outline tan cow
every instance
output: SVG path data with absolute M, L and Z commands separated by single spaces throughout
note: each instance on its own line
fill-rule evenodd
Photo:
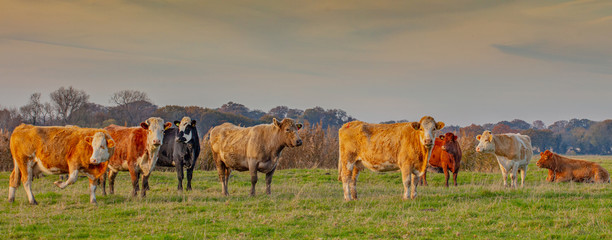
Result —
M 148 184 L 148 179 L 156 164 L 160 147 L 163 142 L 163 135 L 164 129 L 171 127 L 172 123 L 168 122 L 164 124 L 164 120 L 158 117 L 151 117 L 143 122 L 137 127 L 124 127 L 115 125 L 111 125 L 105 128 L 117 143 L 117 148 L 114 155 L 109 161 L 109 190 L 112 195 L 114 192 L 114 181 L 118 171 L 129 171 L 131 176 L 132 186 L 132 196 L 136 196 L 139 189 L 139 178 L 142 173 L 142 182 L 143 188 L 140 196 L 145 197 Z
M 296 147 L 302 145 L 302 141 L 298 135 L 298 131 L 302 125 L 296 124 L 293 119 L 285 118 L 280 122 L 273 118 L 273 124 L 264 124 L 246 128 L 240 127 L 230 123 L 225 123 L 211 129 L 209 133 L 209 141 L 211 146 L 213 157 L 215 161 L 222 186 L 222 193 L 228 196 L 228 181 L 231 170 L 246 171 L 250 171 L 252 187 L 250 195 L 255 196 L 255 186 L 257 182 L 257 173 L 258 171 L 266 174 L 266 193 L 271 194 L 271 181 L 279 159 L 282 150 L 286 147 Z
M 525 135 L 517 134 L 492 134 L 491 131 L 484 131 L 483 134 L 476 137 L 479 142 L 476 151 L 480 153 L 494 153 L 501 169 L 504 186 L 507 186 L 507 176 L 510 172 L 511 183 L 511 187 L 517 187 L 517 175 L 520 170 L 521 176 L 521 187 L 523 187 L 526 174 L 527 167 L 532 157 L 532 147 L 530 137 Z
M 113 155 L 115 143 L 109 134 L 103 129 L 80 128 L 75 126 L 63 127 L 41 127 L 22 124 L 14 130 L 10 140 L 10 147 L 14 162 L 14 169 L 10 177 L 8 201 L 13 203 L 15 196 L 15 190 L 22 181 L 30 204 L 37 204 L 31 189 L 32 178 L 40 173 L 53 174 L 63 174 L 68 173 L 69 177 L 66 182 L 56 181 L 55 185 L 62 189 L 75 182 L 80 171 L 89 177 L 90 185 L 90 203 L 96 203 L 95 191 L 98 184 L 97 179 L 103 175 L 106 170 L 108 159 Z
M 434 131 L 444 128 L 444 122 L 435 122 L 434 118 L 425 115 L 419 122 L 387 124 L 372 124 L 359 121 L 355 121 L 344 124 L 339 131 L 339 180 L 343 182 L 344 196 L 345 200 L 357 199 L 356 182 L 360 171 L 366 167 L 376 172 L 380 172 L 400 170 L 404 187 L 403 199 L 414 199 L 417 194 L 418 179 L 425 172 L 434 142 Z M 410 188 L 410 196 L 408 191 Z

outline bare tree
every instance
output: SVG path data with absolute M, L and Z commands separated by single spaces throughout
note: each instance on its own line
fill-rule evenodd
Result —
M 88 102 L 89 96 L 85 91 L 75 89 L 71 86 L 67 88 L 62 87 L 55 91 L 50 94 L 51 99 L 59 117 L 61 117 L 63 123 L 67 123 L 70 116 L 73 112 Z
M 145 92 L 138 91 L 134 90 L 121 90 L 123 91 L 115 92 L 113 95 L 110 100 L 111 102 L 116 104 L 120 106 L 135 102 L 142 101 L 150 102 L 150 100 Z
M 27 104 L 23 106 L 19 109 L 24 118 L 28 120 L 34 125 L 36 125 L 40 123 L 36 121 L 43 117 L 43 110 L 44 106 L 40 101 L 41 93 L 35 93 L 31 95 L 30 100 Z

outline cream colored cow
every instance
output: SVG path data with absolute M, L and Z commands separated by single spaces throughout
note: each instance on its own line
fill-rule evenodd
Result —
M 476 137 L 479 143 L 475 150 L 480 153 L 494 153 L 501 169 L 504 186 L 507 186 L 507 175 L 510 174 L 511 182 L 511 187 L 517 187 L 517 175 L 520 170 L 521 176 L 521 187 L 523 187 L 526 174 L 527 167 L 532 157 L 532 147 L 530 137 L 525 135 L 517 134 L 493 134 L 489 131 L 484 131 L 483 134 Z

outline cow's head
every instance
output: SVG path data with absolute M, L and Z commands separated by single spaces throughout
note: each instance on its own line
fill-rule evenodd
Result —
M 478 135 L 476 138 L 479 142 L 479 143 L 476 148 L 476 151 L 480 153 L 487 153 L 494 152 L 495 150 L 495 144 L 493 141 L 493 135 L 491 131 L 484 131 L 482 135 Z
M 149 146 L 158 147 L 163 144 L 163 133 L 165 129 L 171 126 L 169 122 L 164 124 L 164 120 L 158 117 L 152 117 L 139 124 L 142 128 L 148 131 L 147 138 L 147 142 Z
M 435 138 L 434 131 L 440 130 L 446 125 L 442 122 L 435 122 L 434 118 L 429 116 L 425 116 L 418 122 L 412 122 L 411 124 L 412 128 L 420 132 L 419 136 L 421 142 L 426 148 L 430 149 L 433 147 Z
M 102 132 L 98 132 L 91 136 L 87 136 L 84 140 L 93 148 L 93 152 L 90 158 L 90 164 L 99 164 L 107 161 L 111 157 L 114 152 L 115 142 L 109 134 Z
M 439 139 L 442 140 L 442 147 L 441 145 L 442 150 L 449 152 L 455 152 L 457 151 L 456 147 L 458 146 L 457 140 L 457 136 L 452 133 L 449 132 L 444 135 L 439 136 Z
M 547 150 L 545 152 L 541 152 L 540 154 L 540 158 L 537 162 L 536 165 L 541 168 L 552 168 L 552 165 L 554 165 L 553 154 L 551 151 Z
M 183 117 L 181 121 L 174 121 L 174 123 L 178 128 L 178 132 L 176 140 L 178 142 L 186 143 L 193 142 L 197 143 L 198 141 L 199 140 L 194 138 L 197 136 L 196 120 L 192 120 L 188 117 Z
M 293 119 L 285 118 L 280 122 L 275 118 L 273 120 L 273 124 L 275 128 L 280 134 L 280 139 L 281 143 L 287 146 L 293 147 L 302 146 L 302 141 L 297 131 L 302 128 L 302 124 L 296 123 Z

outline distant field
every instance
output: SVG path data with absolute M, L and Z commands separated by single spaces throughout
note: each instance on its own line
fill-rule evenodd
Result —
M 570 183 L 552 184 L 545 182 L 546 171 L 536 168 L 534 159 L 529 169 L 525 188 L 516 190 L 506 189 L 501 186 L 500 173 L 461 172 L 458 179 L 460 187 L 443 188 L 443 174 L 428 174 L 430 187 L 419 187 L 418 200 L 401 200 L 402 187 L 400 174 L 396 172 L 380 174 L 365 170 L 358 181 L 359 200 L 350 203 L 343 200 L 341 183 L 337 179 L 337 170 L 301 169 L 277 171 L 274 177 L 271 197 L 264 194 L 264 177 L 261 173 L 255 198 L 248 197 L 250 178 L 248 173 L 234 172 L 229 185 L 230 197 L 221 196 L 216 171 L 194 172 L 194 192 L 176 192 L 176 180 L 174 172 L 155 172 L 151 179 L 151 188 L 146 199 L 132 199 L 128 197 L 130 188 L 127 172 L 120 173 L 117 179 L 117 195 L 102 197 L 98 189 L 98 206 L 89 204 L 87 180 L 83 178 L 62 191 L 51 183 L 59 178 L 51 175 L 33 182 L 33 191 L 40 205 L 29 206 L 22 185 L 17 191 L 16 202 L 10 205 L 7 201 L 9 172 L 0 172 L 0 234 L 1 238 L 46 239 L 83 238 L 140 239 L 208 238 L 235 239 L 319 239 L 373 239 L 386 238 L 393 239 L 450 238 L 471 239 L 612 239 L 612 184 L 599 185 Z M 612 171 L 612 157 L 586 157 L 602 164 L 608 171 Z

